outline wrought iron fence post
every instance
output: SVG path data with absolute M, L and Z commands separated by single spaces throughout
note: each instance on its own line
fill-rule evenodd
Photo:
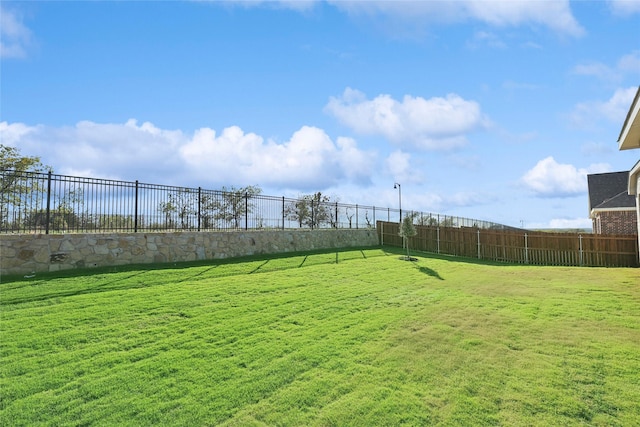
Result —
M 48 173 L 47 182 L 47 198 L 46 213 L 46 217 L 45 234 L 49 234 L 50 214 L 51 191 L 51 178 L 52 174 L 50 170 Z
M 137 179 L 135 182 L 135 194 L 134 215 L 134 233 L 137 233 L 138 229 L 138 211 L 139 191 L 139 182 Z
M 335 205 L 335 223 L 334 227 L 337 228 L 338 228 L 338 202 L 336 202 Z
M 314 225 L 314 202 L 312 198 L 311 203 L 311 228 L 313 231 Z
M 282 228 L 284 231 L 285 227 L 285 198 L 283 195 L 282 200 Z
M 248 230 L 248 192 L 245 192 L 245 230 Z
M 198 201 L 197 220 L 197 231 L 201 231 L 201 204 L 202 200 L 201 193 L 201 187 L 198 187 Z

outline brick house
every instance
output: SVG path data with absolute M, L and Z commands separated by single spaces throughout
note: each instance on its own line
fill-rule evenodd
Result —
M 636 204 L 635 197 L 628 194 L 629 171 L 609 173 L 593 174 L 587 176 L 589 195 L 589 210 L 594 234 L 637 234 Z

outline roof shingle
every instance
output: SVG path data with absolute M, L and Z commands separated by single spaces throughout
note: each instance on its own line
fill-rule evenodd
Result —
M 627 194 L 629 171 L 609 173 L 593 174 L 587 176 L 589 196 L 589 211 L 596 209 L 627 208 L 635 208 L 635 197 Z

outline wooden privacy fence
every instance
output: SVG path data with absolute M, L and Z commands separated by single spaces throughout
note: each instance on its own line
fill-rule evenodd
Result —
M 521 231 L 485 229 L 470 227 L 415 226 L 418 234 L 409 240 L 409 249 L 443 254 L 506 262 L 541 265 L 584 266 L 625 267 L 640 267 L 637 235 L 610 235 L 567 233 L 553 233 L 522 230 Z M 399 223 L 378 221 L 377 229 L 381 244 L 402 247 L 403 242 L 399 234 Z

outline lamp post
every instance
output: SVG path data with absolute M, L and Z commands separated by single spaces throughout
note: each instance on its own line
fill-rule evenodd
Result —
M 397 187 L 399 194 L 399 214 L 400 220 L 399 218 L 400 225 L 402 222 L 402 218 L 401 199 L 401 185 L 398 183 L 394 183 L 394 189 L 396 189 Z

